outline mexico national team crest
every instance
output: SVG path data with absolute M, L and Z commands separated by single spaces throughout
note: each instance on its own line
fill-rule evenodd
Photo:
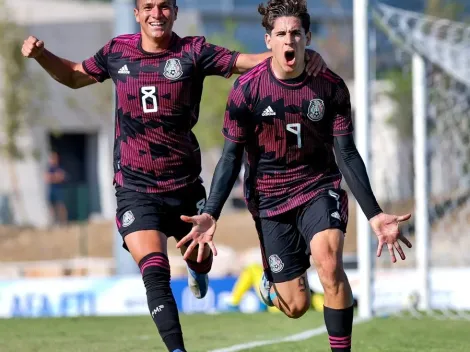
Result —
M 174 80 L 179 78 L 182 76 L 183 72 L 182 66 L 179 59 L 169 59 L 168 61 L 167 59 L 164 69 L 164 75 L 167 79 Z
M 125 212 L 122 218 L 122 225 L 123 227 L 127 227 L 131 225 L 134 222 L 135 218 L 131 210 Z
M 311 99 L 308 109 L 307 116 L 310 120 L 315 122 L 319 121 L 323 118 L 325 110 L 325 106 L 323 100 L 319 99 L 313 99 L 312 101 Z
M 270 268 L 273 273 L 279 273 L 284 268 L 284 264 L 277 254 L 273 254 L 268 258 Z

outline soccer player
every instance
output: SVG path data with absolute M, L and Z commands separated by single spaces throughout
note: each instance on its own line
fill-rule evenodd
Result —
M 170 287 L 170 269 L 167 253 L 167 238 L 173 236 L 180 240 L 190 229 L 192 225 L 182 222 L 179 218 L 181 214 L 196 214 L 202 210 L 206 200 L 206 193 L 199 176 L 201 171 L 201 157 L 198 142 L 191 131 L 198 119 L 199 109 L 204 77 L 212 75 L 228 77 L 233 73 L 241 73 L 251 68 L 272 54 L 268 53 L 253 55 L 241 54 L 208 43 L 200 36 L 181 38 L 171 30 L 179 12 L 175 0 L 136 0 L 134 14 L 141 29 L 139 34 L 122 35 L 112 39 L 93 56 L 81 63 L 72 62 L 56 56 L 44 48 L 44 42 L 32 36 L 25 41 L 21 50 L 24 56 L 34 59 L 58 82 L 75 89 L 111 78 L 115 82 L 117 99 L 115 129 L 114 164 L 117 205 L 116 221 L 126 247 L 140 268 L 145 286 L 150 313 L 169 351 L 185 351 L 176 303 Z M 195 256 L 187 256 L 189 286 L 197 298 L 203 298 L 209 285 L 207 275 L 211 268 L 213 255 L 208 246 L 202 246 L 199 251 L 204 260 L 197 262 Z M 325 65 L 320 56 L 313 52 L 310 73 L 317 74 Z
M 350 351 L 353 316 L 353 299 L 351 289 L 342 264 L 342 254 L 348 214 L 347 194 L 340 186 L 343 175 L 379 239 L 378 257 L 385 243 L 395 263 L 394 248 L 405 259 L 399 239 L 411 248 L 411 243 L 399 232 L 398 223 L 409 219 L 411 215 L 397 216 L 383 213 L 373 194 L 363 162 L 354 144 L 350 98 L 347 86 L 341 78 L 329 70 L 315 77 L 309 77 L 305 71 L 304 51 L 311 41 L 310 20 L 305 1 L 297 0 L 270 0 L 266 6 L 260 5 L 259 10 L 266 33 L 265 38 L 267 47 L 272 50 L 273 56 L 238 78 L 234 84 L 228 100 L 223 129 L 226 141 L 213 178 L 209 197 L 202 214 L 190 217 L 182 216 L 183 220 L 193 224 L 192 231 L 176 245 L 182 246 L 192 239 L 184 256 L 189 256 L 195 246 L 207 243 L 214 248 L 213 239 L 217 220 L 238 174 L 244 152 L 246 152 L 245 195 L 249 209 L 253 215 L 259 235 L 266 270 L 260 285 L 260 293 L 267 305 L 277 307 L 289 317 L 298 318 L 309 309 L 310 295 L 306 272 L 311 255 L 324 289 L 324 316 L 332 351 Z

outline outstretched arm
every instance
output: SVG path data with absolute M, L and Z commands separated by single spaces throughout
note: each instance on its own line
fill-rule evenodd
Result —
M 226 139 L 221 157 L 216 167 L 212 180 L 210 194 L 203 212 L 208 214 L 217 220 L 227 199 L 231 192 L 240 172 L 242 161 L 244 148 L 244 144 L 231 141 Z
M 51 77 L 60 83 L 73 89 L 84 87 L 97 82 L 97 80 L 86 73 L 81 63 L 74 62 L 58 57 L 46 49 L 43 42 L 34 37 L 31 36 L 23 42 L 22 52 L 23 56 L 30 58 L 34 58 Z
M 182 215 L 180 219 L 193 225 L 190 233 L 180 240 L 177 244 L 177 248 L 184 246 L 187 242 L 191 241 L 183 257 L 187 259 L 196 246 L 199 245 L 197 262 L 202 261 L 204 249 L 204 245 L 208 244 L 215 255 L 218 255 L 213 241 L 213 237 L 216 229 L 217 220 L 240 172 L 244 149 L 247 142 L 249 123 L 251 114 L 250 105 L 251 98 L 248 86 L 244 86 L 240 84 L 239 80 L 236 80 L 228 98 L 222 131 L 225 138 L 225 142 L 222 155 L 217 165 L 212 181 L 209 198 L 203 210 L 203 214 L 191 216 Z
M 403 261 L 406 257 L 398 241 L 402 241 L 407 247 L 411 248 L 411 244 L 401 233 L 399 229 L 399 222 L 408 220 L 412 214 L 407 214 L 399 216 L 384 213 L 378 204 L 371 187 L 364 163 L 356 148 L 352 132 L 351 105 L 349 92 L 345 83 L 341 81 L 335 94 L 334 100 L 337 110 L 332 126 L 332 133 L 334 137 L 334 148 L 337 161 L 340 170 L 368 220 L 378 239 L 377 257 L 381 257 L 382 248 L 387 245 L 393 264 L 396 262 L 395 249 L 398 253 Z
M 249 70 L 262 62 L 268 58 L 272 56 L 272 52 L 266 52 L 264 53 L 254 54 L 250 54 L 240 53 L 232 69 L 232 73 L 237 74 L 241 74 Z
M 237 74 L 241 74 L 249 70 L 262 62 L 268 58 L 272 56 L 272 52 L 264 52 L 266 53 L 254 54 L 240 54 L 237 59 L 232 69 L 232 73 Z M 326 72 L 327 66 L 321 55 L 315 51 L 307 49 L 305 53 L 305 58 L 307 62 L 306 70 L 310 74 L 316 76 L 320 72 Z
M 334 150 L 339 168 L 351 190 L 368 220 L 381 213 L 383 213 L 373 193 L 364 163 L 356 147 L 352 133 L 351 134 L 334 137 Z
M 398 216 L 383 213 L 373 193 L 364 163 L 355 145 L 352 135 L 336 136 L 334 142 L 334 148 L 339 168 L 352 192 L 370 223 L 379 240 L 377 252 L 377 256 L 380 257 L 384 245 L 387 245 L 393 263 L 397 262 L 394 250 L 397 250 L 402 260 L 405 260 L 406 256 L 398 241 L 399 238 L 408 248 L 412 247 L 411 242 L 402 235 L 399 230 L 399 222 L 408 220 L 412 214 Z
M 189 217 L 182 214 L 181 220 L 193 224 L 192 231 L 177 243 L 177 248 L 184 246 L 188 241 L 192 240 L 187 249 L 183 257 L 185 261 L 199 244 L 197 262 L 201 262 L 203 258 L 204 246 L 207 243 L 210 247 L 214 255 L 217 255 L 217 251 L 213 242 L 213 238 L 216 228 L 216 224 L 222 209 L 231 191 L 240 172 L 244 148 L 244 144 L 226 140 L 221 158 L 218 163 L 214 173 L 211 185 L 210 195 L 202 214 Z

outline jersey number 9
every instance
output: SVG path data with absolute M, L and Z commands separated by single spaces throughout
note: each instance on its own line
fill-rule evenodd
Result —
M 289 123 L 291 124 L 287 124 L 286 127 L 287 131 L 288 131 L 296 135 L 297 137 L 297 146 L 298 148 L 302 148 L 301 129 L 301 124 L 299 123 Z

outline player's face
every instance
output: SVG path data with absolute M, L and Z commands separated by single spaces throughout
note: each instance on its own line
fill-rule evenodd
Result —
M 267 47 L 272 51 L 276 66 L 286 73 L 301 73 L 304 67 L 305 61 L 305 48 L 310 44 L 311 38 L 311 32 L 305 33 L 300 19 L 296 17 L 280 17 L 275 20 L 274 27 L 270 34 L 266 34 L 265 39 Z
M 172 0 L 138 0 L 137 7 L 134 11 L 136 21 L 140 24 L 142 32 L 149 38 L 156 40 L 160 40 L 170 36 L 172 32 L 173 24 L 177 17 L 177 13 L 178 9 Z
M 49 157 L 49 164 L 53 166 L 57 166 L 59 163 L 59 158 L 57 154 L 55 153 L 51 153 Z

